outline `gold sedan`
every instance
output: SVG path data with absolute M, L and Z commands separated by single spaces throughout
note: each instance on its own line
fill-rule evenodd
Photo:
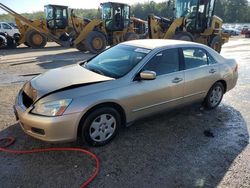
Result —
M 135 40 L 119 44 L 107 50 L 91 59 L 72 66 L 55 69 L 38 76 L 26 83 L 19 93 L 15 104 L 16 114 L 23 130 L 28 134 L 36 138 L 46 141 L 52 142 L 73 141 L 79 139 L 86 142 L 91 145 L 98 146 L 106 144 L 113 139 L 119 129 L 123 125 L 127 125 L 136 120 L 161 111 L 192 103 L 199 101 L 203 103 L 207 109 L 212 109 L 217 107 L 220 103 L 224 94 L 233 88 L 236 84 L 238 76 L 237 64 L 235 60 L 231 59 L 226 59 L 209 47 L 199 44 L 189 42 L 170 40 L 146 40 Z

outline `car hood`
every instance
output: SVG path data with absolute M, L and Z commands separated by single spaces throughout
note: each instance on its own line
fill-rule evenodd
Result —
M 78 64 L 77 65 L 69 66 L 61 68 L 54 69 L 46 72 L 34 78 L 29 82 L 25 85 L 23 89 L 25 93 L 35 101 L 36 100 L 43 96 L 55 91 L 63 89 L 86 85 L 111 80 L 113 80 L 113 78 L 104 76 L 93 72 L 84 68 Z

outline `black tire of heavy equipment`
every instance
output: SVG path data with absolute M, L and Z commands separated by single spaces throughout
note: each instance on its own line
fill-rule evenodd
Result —
M 95 54 L 101 53 L 101 52 L 105 50 L 107 45 L 107 41 L 105 35 L 102 33 L 98 31 L 91 31 L 88 35 L 84 43 L 86 50 L 87 50 L 92 53 Z M 93 40 L 96 38 L 100 38 L 98 39 L 102 40 L 102 44 L 101 48 L 98 49 L 94 47 L 93 42 Z
M 26 42 L 24 42 L 24 46 L 25 44 L 28 48 L 29 47 L 31 46 Z
M 194 40 L 194 38 L 192 34 L 188 32 L 179 32 L 175 34 L 172 38 L 176 40 L 190 41 L 193 42 Z
M 219 53 L 221 52 L 222 44 L 221 46 L 222 40 L 221 42 L 221 37 L 217 35 L 218 36 L 214 36 L 211 41 L 210 46 L 210 47 Z M 214 44 L 215 46 L 217 42 L 219 46 L 218 45 L 218 49 L 215 49 Z
M 47 42 L 47 38 L 43 35 L 36 31 L 32 29 L 33 30 L 29 30 L 26 34 L 26 43 L 29 45 L 26 45 L 32 48 L 44 48 L 46 46 Z M 40 35 L 42 38 L 42 42 L 39 44 L 35 44 L 33 40 L 32 39 L 35 34 L 36 36 L 36 34 Z
M 79 43 L 75 46 L 79 51 L 87 51 L 86 47 L 85 47 L 84 43 L 81 42 Z

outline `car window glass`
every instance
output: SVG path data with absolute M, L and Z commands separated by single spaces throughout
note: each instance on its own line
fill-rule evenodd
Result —
M 115 78 L 119 78 L 125 75 L 137 65 L 151 50 L 132 46 L 122 45 L 118 45 L 109 49 L 98 55 L 92 59 L 86 64 L 84 65 L 87 69 L 104 74 L 106 76 L 112 77 Z
M 11 29 L 11 27 L 7 24 L 3 23 L 3 29 Z
M 1 23 L 0 25 L 0 30 L 1 28 Z
M 203 49 L 197 48 L 185 48 L 184 47 L 183 52 L 185 63 L 185 69 L 190 69 L 207 65 L 208 63 L 208 59 L 206 53 Z
M 211 64 L 216 64 L 217 63 L 215 59 L 209 54 L 207 52 L 208 59 L 208 63 Z
M 167 49 L 157 54 L 147 63 L 143 69 L 144 70 L 155 71 L 157 76 L 174 72 L 179 71 L 179 56 L 178 49 Z

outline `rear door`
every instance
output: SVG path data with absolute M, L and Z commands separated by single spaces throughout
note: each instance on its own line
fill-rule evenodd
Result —
M 212 58 L 204 49 L 200 48 L 193 48 L 189 47 L 187 48 L 183 48 L 184 70 L 185 83 L 184 86 L 184 102 L 190 102 L 203 99 L 206 95 L 211 86 L 218 80 L 219 76 L 220 78 L 218 65 L 216 63 L 212 63 L 211 58 Z

